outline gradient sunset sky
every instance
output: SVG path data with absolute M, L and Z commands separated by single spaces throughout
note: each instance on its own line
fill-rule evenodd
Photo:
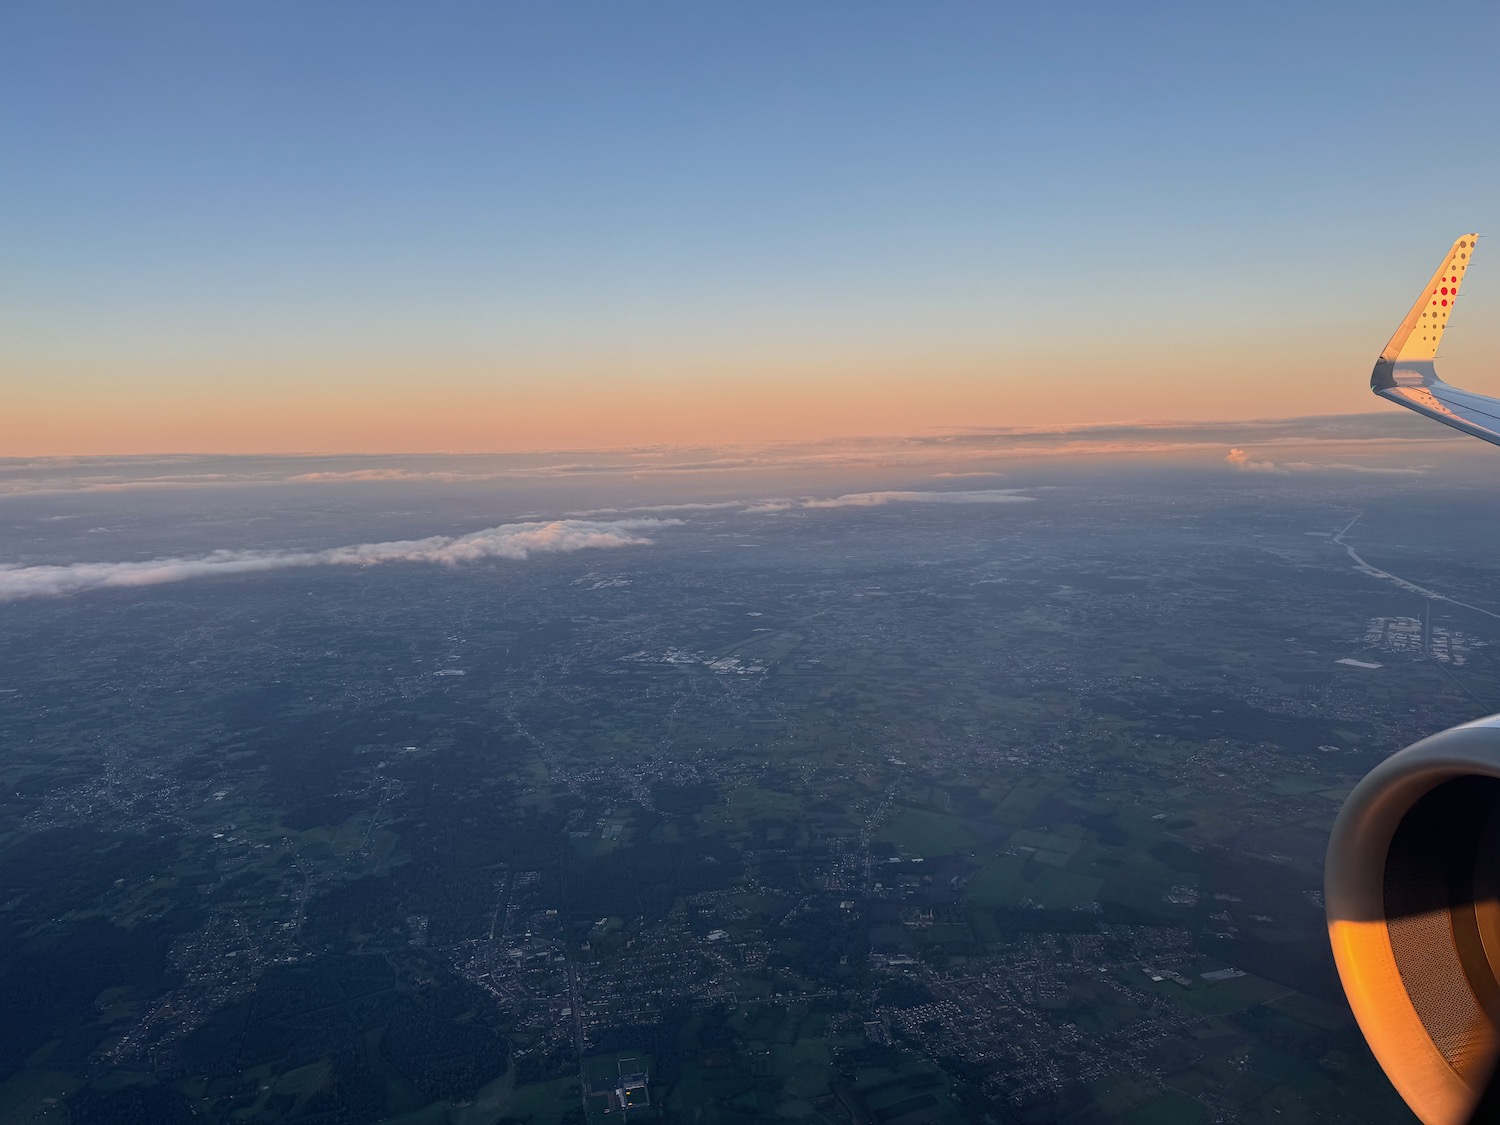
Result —
M 1500 82 L 1494 56 L 1500 6 L 1489 4 L 586 3 L 26 2 L 0 11 L 0 456 L 98 453 L 491 450 L 796 439 L 1109 420 L 1242 418 L 1389 410 L 1364 389 L 1369 366 L 1451 241 L 1466 230 L 1500 231 Z M 1442 354 L 1445 375 L 1500 391 L 1500 243 L 1482 244 Z

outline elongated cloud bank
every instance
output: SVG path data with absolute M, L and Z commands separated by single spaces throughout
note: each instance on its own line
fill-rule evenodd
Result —
M 981 504 L 1028 502 L 1036 499 L 1016 489 L 992 489 L 960 491 L 887 491 L 847 494 L 827 499 L 814 499 L 802 501 L 802 506 L 808 508 L 865 507 L 894 503 Z
M 422 562 L 455 565 L 493 558 L 523 560 L 534 554 L 646 545 L 653 541 L 639 532 L 674 525 L 681 521 L 657 519 L 630 519 L 605 521 L 563 520 L 506 524 L 455 537 L 435 536 L 414 540 L 361 544 L 314 551 L 274 550 L 221 550 L 197 557 L 158 558 L 149 561 L 26 566 L 0 565 L 0 602 L 39 597 L 54 597 L 103 588 L 146 586 L 217 575 L 229 575 L 323 565 L 371 565 L 389 562 Z
M 1345 472 L 1393 475 L 1423 475 L 1427 470 L 1417 467 L 1398 467 L 1374 466 L 1344 462 L 1308 462 L 1302 461 L 1279 463 L 1268 460 L 1254 461 L 1245 450 L 1237 447 L 1231 449 L 1223 460 L 1240 471 L 1279 473 L 1298 472 Z
M 886 491 L 846 494 L 828 498 L 806 497 L 795 498 L 783 497 L 732 501 L 669 503 L 634 506 L 627 508 L 608 508 L 571 512 L 571 516 L 588 517 L 630 512 L 660 512 L 736 510 L 743 514 L 770 514 L 796 509 L 823 509 L 853 507 L 870 507 L 896 503 L 981 504 L 1028 502 L 1036 499 L 1020 489 L 988 489 L 961 491 Z
M 971 504 L 1021 503 L 1034 501 L 1035 497 L 1027 495 L 1017 488 L 961 491 L 887 491 L 847 494 L 829 498 L 771 499 L 752 503 L 743 510 L 748 514 L 761 514 L 779 512 L 795 508 L 818 509 L 853 507 L 869 507 L 900 503 Z
M 285 484 L 312 486 L 414 484 L 469 486 L 512 480 L 745 474 L 769 469 L 909 468 L 962 477 L 967 469 L 994 470 L 997 459 L 1201 453 L 1205 458 L 1226 447 L 1320 447 L 1352 454 L 1406 448 L 1467 450 L 1474 444 L 1407 411 L 1376 408 L 1373 413 L 1224 422 L 1128 422 L 1067 426 L 970 429 L 896 437 L 715 447 L 686 446 L 588 451 L 569 449 L 518 454 L 239 456 L 198 455 L 0 458 L 0 497 L 53 492 L 92 492 Z

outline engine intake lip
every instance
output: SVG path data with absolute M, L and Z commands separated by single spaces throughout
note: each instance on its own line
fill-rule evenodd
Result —
M 1493 716 L 1431 736 L 1393 755 L 1364 778 L 1349 795 L 1333 827 L 1325 865 L 1325 899 L 1330 940 L 1341 981 L 1358 1023 L 1380 1065 L 1416 1115 L 1430 1125 L 1466 1123 L 1483 1092 L 1500 1047 L 1500 716 Z

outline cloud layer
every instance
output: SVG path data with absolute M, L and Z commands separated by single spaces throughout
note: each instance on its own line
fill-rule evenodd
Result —
M 605 451 L 557 450 L 524 454 L 239 456 L 0 458 L 0 497 L 51 492 L 102 492 L 236 486 L 483 485 L 495 482 L 581 478 L 729 476 L 767 470 L 898 469 L 950 477 L 989 472 L 1013 458 L 1178 455 L 1217 457 L 1225 446 L 1342 449 L 1340 460 L 1398 447 L 1465 451 L 1471 443 L 1406 411 L 1387 410 L 1364 414 L 1215 422 L 1141 422 L 963 430 L 896 437 L 721 447 L 651 447 Z
M 881 506 L 894 503 L 985 504 L 1028 502 L 1036 499 L 1017 489 L 993 489 L 960 491 L 885 491 L 847 494 L 829 498 L 771 499 L 750 503 L 744 510 L 749 514 L 771 513 L 793 509 L 822 509 Z
M 454 565 L 495 558 L 522 560 L 534 554 L 647 545 L 653 541 L 640 532 L 683 524 L 681 519 L 654 516 L 612 519 L 574 518 L 506 524 L 455 537 L 433 536 L 421 539 L 361 544 L 318 550 L 219 550 L 193 557 L 165 557 L 142 561 L 36 565 L 0 564 L 0 603 L 30 598 L 55 597 L 99 589 L 148 586 L 202 577 L 232 575 L 312 566 L 373 565 L 388 562 L 421 562 Z M 813 497 L 670 504 L 572 513 L 575 518 L 642 512 L 706 512 L 730 510 L 742 514 L 771 514 L 797 509 L 863 508 L 899 503 L 960 504 L 1027 503 L 1035 498 L 1015 489 L 958 491 L 887 491 L 846 494 L 829 498 Z
M 1307 472 L 1345 472 L 1393 475 L 1421 475 L 1426 472 L 1425 468 L 1376 466 L 1345 462 L 1316 462 L 1296 461 L 1281 463 L 1268 460 L 1255 460 L 1243 449 L 1235 447 L 1225 456 L 1224 461 L 1239 471 L 1274 473 Z
M 824 509 L 880 506 L 893 503 L 984 504 L 1026 502 L 1035 499 L 1020 489 L 988 489 L 959 491 L 884 491 L 846 494 L 829 498 L 807 497 L 784 497 L 706 502 L 668 503 L 570 512 L 571 516 L 586 517 L 641 512 L 684 512 L 733 511 L 743 514 L 767 514 L 799 509 Z
M 534 554 L 647 545 L 653 542 L 642 531 L 673 525 L 681 521 L 654 519 L 599 521 L 565 519 L 552 521 L 505 524 L 456 537 L 434 536 L 421 539 L 352 545 L 316 551 L 266 550 L 218 550 L 202 556 L 160 558 L 146 561 L 32 566 L 0 565 L 0 602 L 40 597 L 53 597 L 97 589 L 146 586 L 218 575 L 230 575 L 324 565 L 372 565 L 389 562 L 421 562 L 454 565 L 495 558 L 523 560 Z
M 1280 472 L 1285 471 L 1272 461 L 1254 461 L 1245 450 L 1236 447 L 1230 449 L 1224 459 L 1226 463 L 1239 470 L 1251 472 Z

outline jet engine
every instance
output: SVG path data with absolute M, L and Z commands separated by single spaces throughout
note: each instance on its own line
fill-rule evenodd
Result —
M 1491 1083 L 1500 1049 L 1500 716 L 1493 716 L 1433 735 L 1393 755 L 1364 778 L 1349 795 L 1334 825 L 1325 864 L 1325 899 L 1329 934 L 1339 975 L 1356 1019 L 1380 1065 L 1415 1114 L 1429 1125 L 1460 1125 L 1465 1122 L 1500 1121 L 1500 1083 Z

